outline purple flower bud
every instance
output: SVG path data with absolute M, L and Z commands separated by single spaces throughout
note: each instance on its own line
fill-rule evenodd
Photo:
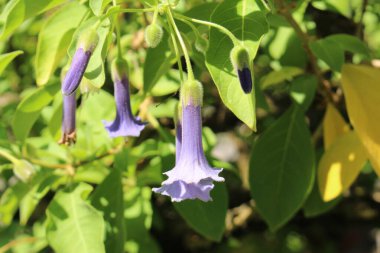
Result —
M 211 201 L 210 192 L 214 188 L 213 181 L 221 182 L 225 180 L 218 174 L 223 170 L 211 167 L 207 162 L 202 145 L 202 133 L 201 110 L 201 106 L 199 102 L 201 92 L 193 83 L 186 87 L 185 83 L 183 90 L 182 99 L 183 97 L 182 112 L 182 128 L 177 128 L 177 134 L 182 134 L 181 138 L 177 138 L 177 146 L 180 142 L 180 152 L 176 152 L 177 157 L 175 167 L 171 170 L 165 173 L 169 178 L 162 183 L 161 188 L 154 188 L 153 191 L 171 197 L 172 201 L 179 202 L 188 199 L 199 199 L 203 201 Z M 196 97 L 190 97 L 193 90 Z
M 79 39 L 77 49 L 72 60 L 70 67 L 64 79 L 62 87 L 62 93 L 65 95 L 69 95 L 75 92 L 79 85 L 86 69 L 91 56 L 97 44 L 99 39 L 96 30 L 90 29 L 82 34 Z
M 240 69 L 237 70 L 240 83 L 243 90 L 246 94 L 250 93 L 252 90 L 252 81 L 251 72 L 249 68 L 248 67 L 244 67 L 241 71 Z
M 240 83 L 241 87 L 246 94 L 250 93 L 252 90 L 253 85 L 251 72 L 249 64 L 249 59 L 250 59 L 248 51 L 242 46 L 239 45 L 234 47 L 231 51 L 230 55 L 231 61 L 239 78 Z
M 130 99 L 129 82 L 126 74 L 127 66 L 126 62 L 123 60 L 115 61 L 112 67 L 112 75 L 114 83 L 114 94 L 116 105 L 116 117 L 114 121 L 108 123 L 104 120 L 103 122 L 111 138 L 122 136 L 139 136 L 141 131 L 145 128 L 146 123 L 140 121 L 138 117 L 134 117 L 131 110 Z
M 63 98 L 63 108 L 62 129 L 62 136 L 59 142 L 59 144 L 63 144 L 68 145 L 74 144 L 76 141 L 76 94 L 74 93 L 68 96 L 64 95 Z

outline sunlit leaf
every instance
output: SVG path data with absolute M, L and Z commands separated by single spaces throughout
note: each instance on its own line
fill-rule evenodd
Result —
M 303 70 L 299 68 L 295 67 L 284 67 L 279 70 L 270 72 L 268 75 L 264 76 L 261 80 L 261 88 L 264 89 L 268 88 L 274 85 L 285 81 L 289 81 L 293 79 L 295 77 L 303 73 Z
M 212 28 L 210 34 L 209 49 L 206 54 L 206 65 L 217 87 L 223 103 L 242 121 L 253 130 L 256 130 L 256 120 L 255 91 L 250 94 L 245 94 L 240 87 L 239 81 L 237 77 L 234 69 L 230 61 L 230 52 L 233 48 L 233 44 L 229 37 L 217 29 Z M 244 45 L 248 48 L 251 59 L 255 58 L 262 37 L 268 30 L 268 25 L 266 19 L 265 13 L 259 9 L 254 0 L 227 0 L 219 4 L 211 16 L 211 21 L 221 25 L 232 31 L 237 38 L 243 41 Z
M 38 38 L 35 67 L 37 84 L 40 85 L 46 84 L 59 63 L 65 56 L 74 32 L 88 9 L 76 2 L 71 2 L 71 3 L 59 10 L 47 20 L 40 32 Z
M 97 210 L 84 200 L 88 195 L 92 189 L 90 185 L 83 183 L 69 186 L 66 190 L 59 191 L 49 205 L 47 211 L 48 222 L 47 227 L 47 238 L 50 246 L 58 253 L 71 253 L 75 252 L 92 253 L 105 253 L 104 238 L 105 225 L 102 215 Z
M 352 131 L 337 138 L 325 152 L 320 161 L 318 168 L 318 183 L 321 194 L 324 201 L 330 201 L 337 197 L 350 187 L 350 186 L 356 178 L 363 167 L 367 159 L 367 155 L 365 150 L 358 137 L 355 132 Z
M 380 69 L 377 69 L 365 66 L 345 65 L 342 72 L 342 84 L 346 102 L 349 117 L 352 124 L 361 141 L 368 152 L 371 163 L 378 175 L 380 175 L 380 113 L 378 104 L 380 100 L 380 86 L 378 80 L 380 80 Z
M 13 59 L 19 55 L 23 53 L 23 51 L 19 50 L 17 51 L 16 51 L 0 55 L 0 75 L 2 74 L 4 70 Z
M 327 108 L 323 121 L 323 134 L 324 146 L 326 150 L 330 147 L 333 142 L 340 136 L 350 131 L 350 127 L 345 121 L 339 112 L 333 105 L 329 103 L 327 106 Z

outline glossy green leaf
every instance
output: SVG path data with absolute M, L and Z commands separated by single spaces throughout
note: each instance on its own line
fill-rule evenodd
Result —
M 124 253 L 124 248 L 125 234 L 124 213 L 123 192 L 121 179 L 122 177 L 119 169 L 112 169 L 110 173 L 104 180 L 96 189 L 91 198 L 91 202 L 93 206 L 102 212 L 106 223 L 106 239 L 105 244 L 107 252 L 118 253 Z
M 112 1 L 110 0 L 90 0 L 89 3 L 91 9 L 96 16 L 100 16 L 104 10 L 107 5 Z
M 158 81 L 153 87 L 150 93 L 154 96 L 164 96 L 178 91 L 180 87 L 181 83 L 180 78 L 180 72 L 177 70 L 170 70 L 170 71 L 161 77 Z
M 58 253 L 71 253 L 75 252 L 88 253 L 105 253 L 104 238 L 105 225 L 101 213 L 84 200 L 92 190 L 91 186 L 82 182 L 81 184 L 71 185 L 66 190 L 62 190 L 58 192 L 50 203 L 47 210 L 48 223 L 47 224 L 47 238 L 50 246 Z
M 53 99 L 55 95 L 58 91 L 60 87 L 56 84 L 53 85 L 45 86 L 38 89 L 21 101 L 17 108 L 13 119 L 12 126 L 13 131 L 18 140 L 24 140 L 28 135 L 32 127 L 39 116 L 42 109 L 50 103 Z
M 307 111 L 313 101 L 315 94 L 316 94 L 318 82 L 315 76 L 309 75 L 304 75 L 294 79 L 291 84 L 290 90 L 290 94 L 294 102 L 301 106 L 301 108 L 305 111 Z
M 225 105 L 241 120 L 252 129 L 256 131 L 256 124 L 255 99 L 254 92 L 251 94 L 245 94 L 242 90 L 234 69 L 230 61 L 230 52 L 233 48 L 233 44 L 229 37 L 217 29 L 212 28 L 210 34 L 209 49 L 206 54 L 206 65 L 217 87 L 222 100 Z M 265 13 L 259 10 L 254 0 L 227 0 L 219 4 L 214 11 L 211 17 L 212 22 L 220 24 L 228 29 L 239 39 L 240 39 L 249 50 L 250 58 L 254 60 L 262 37 L 268 30 L 268 25 L 266 20 Z
M 171 50 L 169 44 L 169 37 L 167 31 L 164 31 L 163 37 L 161 41 L 156 48 L 148 48 L 145 60 L 143 77 L 144 87 L 144 92 L 150 92 L 156 83 L 161 77 L 163 75 L 168 72 L 172 65 L 175 59 L 176 59 L 174 51 Z
M 23 53 L 23 51 L 19 50 L 16 51 L 0 55 L 0 75 L 2 74 L 4 70 L 13 59 L 19 55 Z
M 42 12 L 52 8 L 66 1 L 64 0 L 40 0 L 36 1 L 24 0 L 10 0 L 7 4 L 1 14 L 0 19 L 0 39 L 5 39 L 15 31 L 25 20 L 34 16 Z
M 36 80 L 38 85 L 46 84 L 58 65 L 65 56 L 75 30 L 83 18 L 87 10 L 85 6 L 75 2 L 71 2 L 47 19 L 39 34 L 36 55 L 35 69 L 36 71 Z
M 203 202 L 199 200 L 188 200 L 180 202 L 173 203 L 175 208 L 186 221 L 190 227 L 205 237 L 211 240 L 216 241 L 220 241 L 222 237 L 225 227 L 225 219 L 228 206 L 228 197 L 226 188 L 224 184 L 216 183 L 214 188 L 211 193 L 213 201 L 207 202 Z
M 285 224 L 302 206 L 312 188 L 314 173 L 314 154 L 310 134 L 305 121 L 302 109 L 295 105 L 283 115 L 267 130 L 259 138 L 254 145 L 251 156 L 249 177 L 250 187 L 253 199 L 255 200 L 258 211 L 267 223 L 272 231 L 276 230 Z

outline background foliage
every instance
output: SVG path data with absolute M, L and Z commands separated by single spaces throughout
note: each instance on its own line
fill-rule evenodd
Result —
M 176 13 L 222 25 L 247 44 L 253 63 L 255 89 L 252 95 L 244 95 L 228 56 L 234 44 L 220 30 L 195 23 L 196 32 L 179 20 L 175 20 L 185 40 L 196 76 L 204 85 L 203 140 L 207 158 L 214 167 L 224 167 L 225 184 L 218 183 L 212 193 L 213 202 L 187 201 L 172 204 L 168 198 L 152 193 L 151 188 L 159 185 L 164 179 L 163 172 L 173 167 L 175 154 L 173 123 L 174 109 L 177 103 L 181 74 L 165 16 L 160 14 L 159 21 L 164 28 L 164 38 L 156 48 L 147 48 L 144 42 L 144 28 L 152 21 L 152 13 L 127 13 L 103 20 L 98 30 L 100 41 L 90 61 L 81 85 L 82 94 L 77 115 L 77 143 L 69 148 L 56 144 L 61 134 L 62 98 L 60 91 L 60 77 L 75 51 L 78 35 L 93 24 L 106 12 L 113 8 L 110 0 L 37 0 L 0 0 L 0 213 L 0 252 L 92 252 L 222 252 L 351 252 L 379 252 L 380 190 L 377 175 L 380 171 L 380 117 L 378 103 L 380 99 L 380 63 L 380 2 L 376 0 L 237 0 L 200 0 L 174 1 Z M 110 63 L 116 55 L 115 22 L 121 26 L 121 44 L 128 62 L 132 92 L 132 109 L 149 124 L 140 137 L 110 139 L 101 121 L 112 119 L 115 113 L 110 74 Z M 157 3 L 152 0 L 136 1 L 120 0 L 116 3 L 124 8 L 150 8 Z M 208 38 L 209 46 L 204 55 L 195 48 L 198 33 Z

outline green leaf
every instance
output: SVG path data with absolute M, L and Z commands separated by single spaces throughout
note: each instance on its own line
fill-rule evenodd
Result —
M 0 40 L 4 40 L 16 30 L 25 20 L 34 16 L 40 13 L 48 10 L 66 1 L 64 0 L 40 0 L 36 1 L 24 0 L 12 0 L 7 3 L 0 17 Z
M 255 100 L 254 92 L 251 94 L 245 94 L 242 90 L 234 69 L 230 61 L 230 52 L 233 48 L 233 44 L 229 37 L 217 29 L 212 28 L 210 34 L 209 49 L 206 54 L 206 65 L 218 89 L 220 95 L 223 102 L 235 115 L 252 129 L 256 131 L 256 123 Z M 218 5 L 211 17 L 212 22 L 220 24 L 232 32 L 239 39 L 240 39 L 249 50 L 250 57 L 253 61 L 255 57 L 262 37 L 268 30 L 268 25 L 266 20 L 265 13 L 259 10 L 254 0 L 227 0 Z
M 105 8 L 111 1 L 112 0 L 90 0 L 89 3 L 91 9 L 96 16 L 100 16 L 103 12 Z
M 127 240 L 125 247 L 125 251 L 132 253 L 143 253 L 147 252 L 152 253 L 156 253 L 160 252 L 158 246 L 149 233 L 150 228 L 152 223 L 153 212 L 151 204 L 151 196 L 152 192 L 149 187 L 135 187 L 128 189 L 124 196 L 124 207 L 125 205 L 124 215 L 126 228 Z
M 313 101 L 315 94 L 317 90 L 317 84 L 318 86 L 317 80 L 315 76 L 309 75 L 302 75 L 302 76 L 295 78 L 291 84 L 290 90 L 290 94 L 294 102 L 298 104 L 304 110 L 302 111 L 307 111 Z
M 186 221 L 190 227 L 191 227 L 196 231 L 207 238 L 214 241 L 220 241 L 222 237 L 225 227 L 225 219 L 227 211 L 228 205 L 228 197 L 226 188 L 225 184 L 216 183 L 214 188 L 211 193 L 213 201 L 207 202 L 203 202 L 199 200 L 187 200 L 182 202 L 174 203 L 173 204 L 176 209 L 180 214 Z
M 22 199 L 20 203 L 20 224 L 25 225 L 29 219 L 36 207 L 40 202 L 43 197 L 47 194 L 51 186 L 59 177 L 46 173 L 42 173 L 38 178 L 34 184 L 30 188 L 28 192 Z
M 93 207 L 84 200 L 92 190 L 91 186 L 84 183 L 72 185 L 66 190 L 59 191 L 49 205 L 47 211 L 47 215 L 48 219 L 47 224 L 47 238 L 50 246 L 58 253 L 70 253 L 74 252 L 89 253 L 100 253 L 105 252 L 104 243 L 103 244 L 104 238 L 105 224 L 101 214 Z
M 12 126 L 13 131 L 17 139 L 23 141 L 28 135 L 32 127 L 39 116 L 42 109 L 50 103 L 53 99 L 55 95 L 58 91 L 60 87 L 56 84 L 53 85 L 45 86 L 38 89 L 21 101 L 17 108 L 13 119 Z
M 302 111 L 298 106 L 293 106 L 267 130 L 259 138 L 253 146 L 250 163 L 250 170 L 249 179 L 252 196 L 256 203 L 258 211 L 267 223 L 272 231 L 276 230 L 286 223 L 301 207 L 312 187 L 314 174 L 314 156 L 310 133 L 306 125 Z
M 96 189 L 91 198 L 91 202 L 94 207 L 103 212 L 103 216 L 106 222 L 106 240 L 105 244 L 107 252 L 118 253 L 118 252 L 123 253 L 124 251 L 125 232 L 124 215 L 123 190 L 121 180 L 122 176 L 119 169 L 113 169 L 110 173 L 104 180 Z
M 153 87 L 151 91 L 152 96 L 165 96 L 178 91 L 180 87 L 181 82 L 180 79 L 180 72 L 177 70 L 170 70 L 164 75 L 163 75 Z
M 325 39 L 333 41 L 340 45 L 345 51 L 350 51 L 348 52 L 360 54 L 364 56 L 368 59 L 370 59 L 370 51 L 366 44 L 357 37 L 351 35 L 343 34 L 336 34 L 329 36 Z
M 264 76 L 261 80 L 261 89 L 265 89 L 276 84 L 281 83 L 285 81 L 289 81 L 293 79 L 295 77 L 303 73 L 303 70 L 297 67 L 284 67 L 279 70 L 270 72 L 268 75 Z
M 311 43 L 310 46 L 313 52 L 316 56 L 322 60 L 327 64 L 335 71 L 340 72 L 345 59 L 344 54 L 345 51 L 362 55 L 366 59 L 370 59 L 370 52 L 367 46 L 361 40 L 356 37 L 350 35 L 342 34 L 335 34 Z
M 309 44 L 312 51 L 315 55 L 326 63 L 332 70 L 336 71 L 340 71 L 344 62 L 344 50 L 336 43 L 334 41 L 322 39 L 322 40 L 315 41 Z
M 0 202 L 0 224 L 5 225 L 9 225 L 12 223 L 13 217 L 16 212 L 18 208 L 18 206 L 21 200 L 28 192 L 29 188 L 28 184 L 27 184 L 20 181 L 14 185 L 6 189 L 6 191 L 1 195 Z
M 175 54 L 170 48 L 169 43 L 169 37 L 167 32 L 165 30 L 163 37 L 161 41 L 156 48 L 148 48 L 145 60 L 143 77 L 144 87 L 144 92 L 149 93 L 156 83 L 162 76 L 168 72 L 172 65 L 174 60 L 176 59 Z
M 81 21 L 87 10 L 85 6 L 76 2 L 72 2 L 67 5 L 55 13 L 46 21 L 39 34 L 36 55 L 35 67 L 37 84 L 40 85 L 46 84 L 58 65 L 65 56 L 75 30 Z
M 12 60 L 16 57 L 21 54 L 23 54 L 23 51 L 19 50 L 16 51 L 0 55 L 0 74 L 1 76 L 4 70 Z

